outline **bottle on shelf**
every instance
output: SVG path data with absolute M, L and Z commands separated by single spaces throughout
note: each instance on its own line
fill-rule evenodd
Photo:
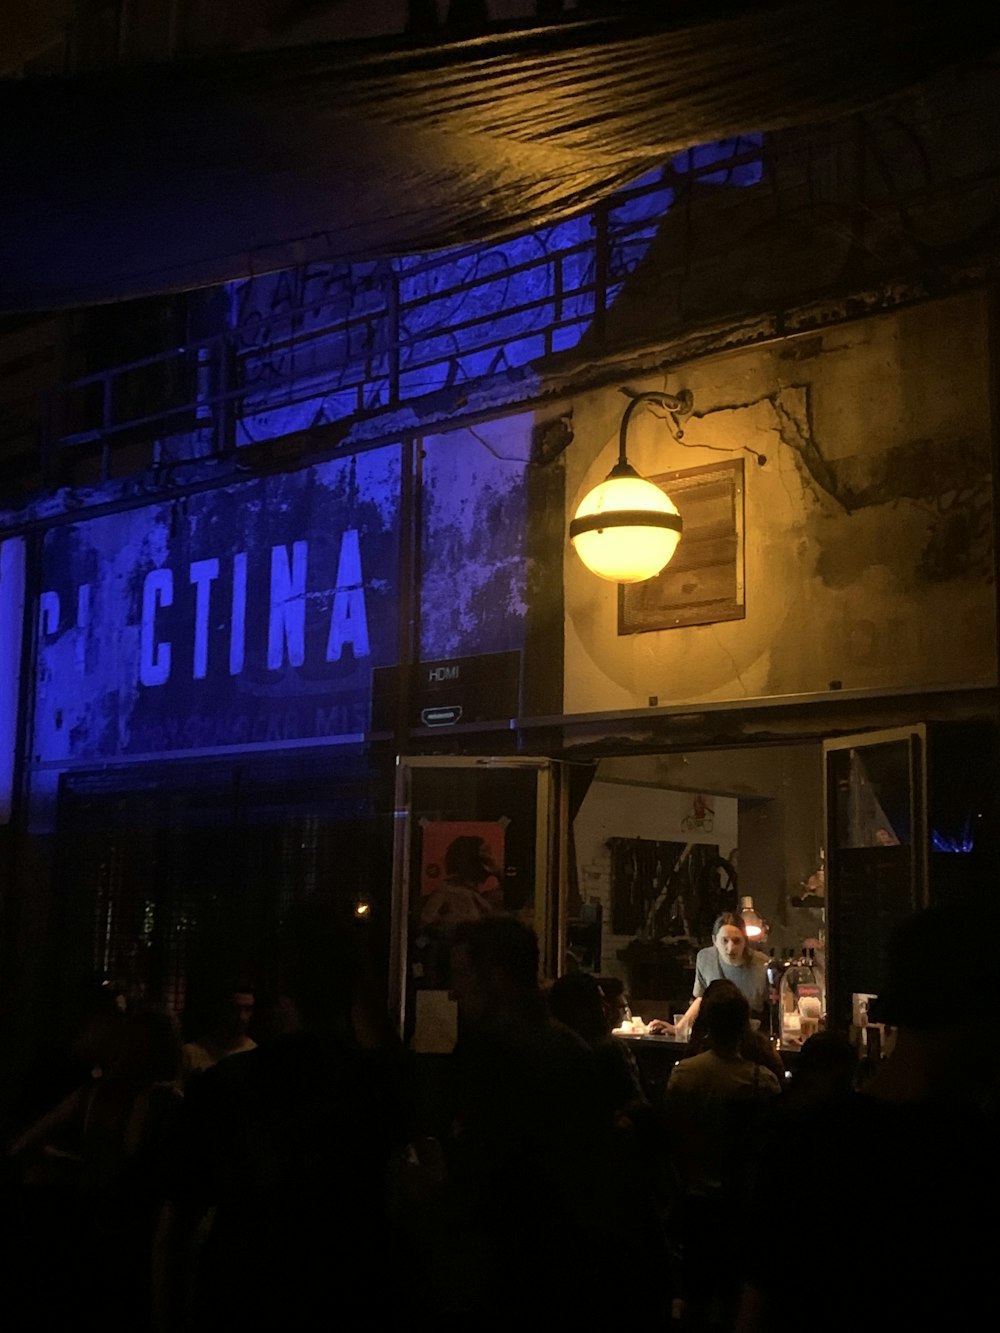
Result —
M 781 984 L 786 965 L 772 948 L 769 952 L 769 957 L 766 970 L 768 984 L 767 1003 L 770 1037 L 774 1040 L 780 1042 L 781 1036 Z

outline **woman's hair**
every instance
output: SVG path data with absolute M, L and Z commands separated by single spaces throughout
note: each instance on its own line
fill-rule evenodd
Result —
M 727 911 L 720 914 L 715 920 L 712 927 L 711 936 L 713 943 L 721 929 L 727 925 L 735 926 L 741 933 L 746 941 L 748 939 L 745 922 L 743 918 L 739 913 Z
M 705 992 L 698 1016 L 704 1035 L 704 1044 L 714 1049 L 741 1046 L 749 1030 L 750 1009 L 747 999 L 737 986 L 728 980 L 719 979 L 710 983 Z
M 606 1023 L 602 989 L 596 977 L 586 973 L 565 974 L 556 980 L 548 991 L 547 997 L 550 1011 L 553 1017 L 576 1032 L 592 1047 L 600 1043 L 606 1035 Z

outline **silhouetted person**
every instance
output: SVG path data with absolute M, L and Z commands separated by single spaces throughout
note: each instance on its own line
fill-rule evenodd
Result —
M 846 1035 L 836 1031 L 823 1031 L 810 1036 L 802 1046 L 796 1061 L 786 1100 L 789 1113 L 807 1116 L 811 1108 L 823 1107 L 850 1097 L 855 1090 L 858 1072 L 857 1053 Z
M 26 1073 L 14 1118 L 17 1132 L 34 1122 L 71 1093 L 102 1073 L 110 1050 L 116 1040 L 127 1009 L 126 989 L 119 981 L 103 976 L 92 976 L 76 989 L 74 1002 L 63 1026 L 63 1032 L 41 1049 Z
M 39 1240 L 49 1248 L 48 1263 L 58 1262 L 61 1281 L 52 1285 L 55 1298 L 68 1294 L 76 1310 L 87 1309 L 95 1320 L 137 1328 L 146 1327 L 150 1307 L 149 1256 L 155 1222 L 164 1193 L 166 1148 L 181 1101 L 176 1085 L 179 1069 L 179 1041 L 175 1022 L 168 1014 L 147 1010 L 127 1015 L 119 1026 L 114 1043 L 105 1050 L 102 1075 L 83 1085 L 22 1135 L 11 1147 L 12 1156 L 29 1162 L 32 1154 L 63 1172 L 69 1185 L 61 1192 L 62 1226 Z M 39 1291 L 31 1292 L 27 1305 L 39 1312 Z
M 216 999 L 210 1027 L 194 1041 L 186 1042 L 182 1048 L 182 1076 L 185 1084 L 195 1075 L 215 1065 L 222 1059 L 254 1050 L 257 1043 L 249 1036 L 249 1028 L 254 1016 L 255 995 L 253 987 L 244 981 L 224 990 Z
M 736 1264 L 719 1262 L 718 1236 L 731 1231 L 740 1237 L 749 1220 L 754 1143 L 764 1107 L 782 1091 L 775 1073 L 743 1055 L 749 1032 L 749 1005 L 745 995 L 731 981 L 719 979 L 707 986 L 698 1017 L 704 1026 L 704 1050 L 675 1064 L 668 1081 L 664 1113 L 675 1168 L 676 1194 L 669 1224 L 675 1261 L 674 1280 L 689 1322 L 708 1328 L 726 1328 L 738 1295 L 740 1274 Z
M 757 1237 L 746 1253 L 748 1268 L 739 1328 L 744 1333 L 770 1329 L 788 1308 L 800 1308 L 808 1293 L 823 1290 L 823 1301 L 809 1300 L 810 1323 L 820 1331 L 987 1326 L 996 1316 L 989 1276 L 995 1257 L 994 1201 L 998 1187 L 994 1124 L 981 1108 L 995 1062 L 989 1042 L 998 989 L 998 972 L 989 935 L 984 936 L 973 965 L 963 971 L 961 998 L 935 987 L 930 960 L 968 935 L 975 921 L 942 907 L 907 918 L 895 932 L 889 953 L 887 989 L 869 1007 L 869 1016 L 897 1028 L 894 1051 L 860 1092 L 818 1106 L 811 1118 L 808 1194 L 819 1203 L 800 1233 L 797 1264 L 774 1265 L 774 1246 Z M 844 1279 L 860 1267 L 867 1277 L 859 1284 Z
M 455 1123 L 446 1151 L 450 1183 L 466 1223 L 463 1253 L 455 1259 L 476 1279 L 464 1285 L 465 1315 L 494 1328 L 529 1315 L 534 1319 L 558 1318 L 576 1296 L 582 1263 L 600 1247 L 608 1214 L 614 1210 L 611 1119 L 601 1101 L 592 1054 L 583 1039 L 549 1016 L 538 985 L 538 943 L 533 931 L 512 917 L 496 917 L 458 927 L 452 953 L 452 993 L 458 1004 L 460 1037 L 452 1058 L 455 1072 Z M 612 1306 L 607 1270 L 587 1268 L 587 1301 L 592 1317 Z
M 615 977 L 602 976 L 597 979 L 601 988 L 605 1013 L 606 1032 L 610 1033 L 615 1028 L 619 1027 L 621 1023 L 629 1014 L 629 1004 L 623 981 L 619 978 Z
M 170 1203 L 162 1219 L 156 1254 L 159 1326 L 211 1330 L 309 1330 L 335 1324 L 376 1326 L 391 1313 L 396 1285 L 386 1280 L 388 1241 L 386 1167 L 400 1135 L 399 1110 L 378 1058 L 356 1031 L 359 965 L 351 935 L 334 912 L 318 904 L 303 904 L 291 910 L 282 932 L 280 989 L 285 1031 L 245 1055 L 221 1061 L 190 1084 Z M 210 1221 L 195 1274 L 190 1271 L 197 1240 Z
M 554 1017 L 578 1033 L 586 1042 L 594 1056 L 598 1092 L 603 1110 L 612 1116 L 615 1129 L 613 1144 L 617 1215 L 623 1226 L 627 1220 L 631 1256 L 641 1271 L 632 1275 L 629 1300 L 632 1315 L 644 1315 L 654 1321 L 665 1318 L 670 1303 L 662 1275 L 666 1259 L 666 1238 L 662 1223 L 666 1201 L 667 1144 L 660 1118 L 645 1094 L 637 1064 L 628 1043 L 610 1035 L 610 1028 L 618 1023 L 617 1006 L 608 1007 L 601 982 L 585 972 L 561 976 L 548 991 L 549 1008 Z
M 586 973 L 571 973 L 558 978 L 549 989 L 547 999 L 552 1016 L 576 1032 L 594 1053 L 600 1093 L 615 1118 L 629 1118 L 648 1105 L 634 1057 L 626 1044 L 610 1036 L 608 1028 L 608 1013 L 601 985 L 595 977 Z
M 746 1024 L 741 1025 L 739 1053 L 743 1058 L 770 1070 L 780 1082 L 784 1079 L 785 1069 L 780 1056 L 763 1033 L 753 1028 L 748 1009 Z M 698 1055 L 711 1048 L 712 1044 L 709 1038 L 706 1017 L 700 1008 L 691 1026 L 686 1058 Z M 733 983 L 719 979 L 709 983 L 703 996 L 706 1000 L 712 995 L 727 994 L 725 988 Z

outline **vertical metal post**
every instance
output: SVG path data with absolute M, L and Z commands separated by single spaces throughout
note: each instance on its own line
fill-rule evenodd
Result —
M 39 430 L 38 434 L 39 468 L 42 486 L 46 488 L 53 484 L 52 467 L 53 450 L 55 442 L 55 404 L 58 390 L 53 386 L 49 386 L 41 393 L 39 403 Z
M 216 448 L 220 455 L 225 456 L 231 455 L 235 448 L 236 402 L 234 396 L 236 377 L 236 360 L 235 349 L 228 334 L 220 336 L 217 358 L 218 372 L 216 423 Z
M 993 551 L 994 625 L 994 685 L 1000 684 L 1000 502 L 1000 386 L 1000 283 L 994 282 L 988 287 L 986 354 L 987 358 L 990 447 L 991 499 Z M 992 823 L 994 832 L 989 851 L 997 863 L 990 867 L 993 871 L 1000 870 L 1000 780 L 1000 755 L 997 750 L 1000 733 L 1000 688 L 994 694 L 994 771 L 992 779 L 983 785 L 992 793 Z
M 177 54 L 178 46 L 178 37 L 180 29 L 180 12 L 182 0 L 170 0 L 169 10 L 166 48 L 164 55 L 168 58 L 172 58 Z
M 389 1012 L 398 1015 L 400 1036 L 404 1032 L 406 987 L 409 872 L 409 769 L 402 760 L 409 750 L 409 738 L 413 667 L 419 655 L 420 557 L 421 530 L 422 439 L 406 437 L 401 446 L 401 467 L 398 575 L 397 696 L 394 722 L 396 765 L 396 780 L 394 793 L 393 868 L 393 889 L 390 926 Z
M 400 521 L 397 676 L 397 703 L 394 722 L 396 755 L 406 754 L 411 723 L 412 676 L 414 664 L 419 657 L 420 556 L 421 528 L 422 441 L 408 436 L 401 449 Z
M 119 0 L 117 12 L 116 55 L 117 61 L 121 63 L 126 61 L 131 15 L 131 0 Z
M 101 476 L 102 481 L 108 481 L 110 470 L 110 442 L 111 428 L 113 423 L 112 398 L 112 372 L 105 372 L 101 379 L 102 397 Z
M 385 290 L 388 370 L 389 392 L 389 406 L 397 406 L 400 399 L 400 333 L 399 310 L 399 283 L 397 274 L 392 266 L 391 261 L 387 261 L 383 268 L 383 285 Z
M 594 308 L 592 325 L 594 336 L 599 346 L 603 344 L 606 332 L 607 297 L 610 265 L 610 255 L 609 218 L 610 209 L 608 201 L 604 200 L 594 209 L 593 220 L 595 235 Z

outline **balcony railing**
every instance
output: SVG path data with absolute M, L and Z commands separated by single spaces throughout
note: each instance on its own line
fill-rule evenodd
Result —
M 760 177 L 760 144 L 737 140 L 699 164 L 685 160 L 682 174 L 668 166 L 604 203 L 591 214 L 497 245 L 345 268 L 315 267 L 230 284 L 226 327 L 209 337 L 83 377 L 54 389 L 46 406 L 44 431 L 45 473 L 50 482 L 63 479 L 73 460 L 90 460 L 89 479 L 101 479 L 150 464 L 223 456 L 246 446 L 327 423 L 371 414 L 542 359 L 575 346 L 586 333 L 600 352 L 606 313 L 626 279 L 642 259 L 674 197 L 680 175 L 741 184 Z

